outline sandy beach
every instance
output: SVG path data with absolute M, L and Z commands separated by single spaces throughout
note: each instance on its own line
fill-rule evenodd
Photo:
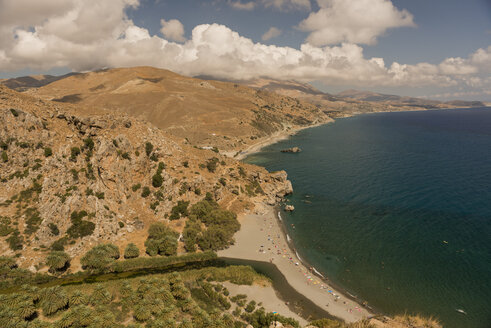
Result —
M 219 256 L 252 260 L 270 262 L 276 265 L 286 278 L 288 282 L 294 289 L 308 298 L 317 305 L 331 314 L 347 322 L 354 322 L 372 315 L 366 309 L 330 286 L 327 281 L 319 277 L 304 266 L 296 254 L 288 245 L 279 222 L 275 215 L 275 208 L 266 206 L 259 214 L 248 214 L 240 216 L 241 229 L 235 236 L 236 243 L 228 249 L 218 252 Z
M 306 129 L 311 128 L 330 123 L 334 122 L 334 120 L 319 123 L 307 126 L 292 128 L 285 130 L 279 131 L 263 139 L 258 142 L 253 144 L 241 152 L 234 159 L 241 160 L 254 153 L 259 152 L 263 148 L 267 146 L 289 138 L 290 136 L 294 135 L 300 131 Z M 233 156 L 233 153 L 223 153 L 228 156 Z

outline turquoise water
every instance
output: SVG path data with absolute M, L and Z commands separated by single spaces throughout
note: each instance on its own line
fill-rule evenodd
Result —
M 449 110 L 372 114 L 337 120 L 335 123 L 302 131 L 296 136 L 265 148 L 262 152 L 249 156 L 246 161 L 266 167 L 270 171 L 283 169 L 287 171 L 294 188 L 294 194 L 287 199 L 297 209 L 291 214 L 284 214 L 287 228 L 301 256 L 336 283 L 387 314 L 416 313 L 436 316 L 447 327 L 491 328 L 491 108 L 467 110 Z M 303 151 L 299 154 L 283 153 L 278 151 L 298 145 Z M 468 315 L 460 314 L 455 309 L 463 309 Z

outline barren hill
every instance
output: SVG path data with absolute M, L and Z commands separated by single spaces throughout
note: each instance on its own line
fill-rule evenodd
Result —
M 122 112 L 134 117 L 142 118 L 175 135 L 187 139 L 192 145 L 214 147 L 231 152 L 245 149 L 259 138 L 267 137 L 275 133 L 304 126 L 330 121 L 329 117 L 321 110 L 310 103 L 306 103 L 293 98 L 266 91 L 257 90 L 229 82 L 209 81 L 186 77 L 165 70 L 148 67 L 136 67 L 105 70 L 75 75 L 58 80 L 37 89 L 30 89 L 28 93 L 47 100 L 75 104 L 89 113 L 94 108 L 106 110 L 111 113 Z

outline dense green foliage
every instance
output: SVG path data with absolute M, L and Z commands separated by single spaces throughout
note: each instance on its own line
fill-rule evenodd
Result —
M 65 271 L 68 267 L 70 263 L 70 259 L 69 255 L 62 251 L 53 251 L 47 256 L 46 263 L 49 267 L 49 271 L 52 273 L 61 272 Z
M 71 238 L 81 238 L 92 234 L 95 228 L 95 224 L 90 221 L 84 220 L 82 219 L 88 215 L 86 211 L 79 211 L 81 212 L 73 211 L 70 218 L 71 219 L 72 225 L 68 228 L 67 233 Z
M 217 165 L 217 164 L 219 161 L 219 159 L 215 157 L 214 157 L 210 159 L 206 162 L 206 167 L 210 173 L 211 172 L 214 173 L 216 169 Z
M 127 245 L 124 252 L 124 258 L 127 259 L 137 258 L 140 254 L 140 250 L 138 248 L 134 243 L 131 243 Z
M 178 256 L 154 257 L 141 257 L 119 261 L 112 262 L 108 267 L 106 271 L 113 272 L 124 272 L 151 269 L 162 269 L 177 264 L 183 264 L 191 262 L 199 262 L 216 259 L 216 254 L 212 252 L 205 252 L 201 253 L 195 253 Z
M 150 155 L 152 152 L 154 147 L 152 143 L 148 142 L 146 142 L 145 145 L 145 151 L 147 156 L 151 156 Z
M 161 162 L 160 162 L 157 169 L 156 173 L 153 175 L 152 179 L 152 183 L 153 187 L 158 188 L 162 186 L 163 182 L 163 180 L 162 173 L 165 167 L 165 164 Z
M 77 156 L 81 153 L 80 148 L 76 147 L 72 147 L 71 150 L 70 156 L 70 160 L 75 162 L 77 160 Z
M 83 268 L 89 270 L 98 271 L 102 271 L 107 270 L 110 265 L 120 256 L 118 247 L 114 245 L 110 244 L 102 244 L 94 247 L 90 250 L 82 257 L 80 262 Z
M 298 323 L 290 319 L 268 313 L 261 309 L 247 315 L 233 315 L 226 312 L 231 306 L 228 290 L 213 278 L 218 275 L 221 281 L 234 281 L 234 277 L 242 274 L 253 277 L 251 282 L 263 279 L 249 267 L 226 267 L 224 268 L 209 268 L 186 271 L 182 274 L 175 273 L 151 275 L 145 277 L 110 281 L 102 283 L 77 285 L 72 286 L 41 288 L 25 286 L 13 293 L 0 295 L 0 327 L 72 328 L 87 327 L 96 328 L 100 327 L 117 328 L 123 327 L 176 328 L 224 328 L 245 327 L 249 322 L 256 328 L 268 327 L 273 319 L 298 327 Z M 2 261 L 0 257 L 0 268 L 14 266 L 11 260 Z
M 44 147 L 44 155 L 45 157 L 49 157 L 52 156 L 53 153 L 51 148 L 50 147 L 46 147 L 45 149 Z
M 13 286 L 19 286 L 23 284 L 34 284 L 46 282 L 55 279 L 50 276 L 45 274 L 41 274 L 37 273 L 35 274 L 28 270 L 19 268 L 18 267 L 14 259 L 9 257 L 5 257 L 1 256 L 0 259 L 0 289 L 7 288 Z
M 48 225 L 48 229 L 49 228 L 51 233 L 55 236 L 58 236 L 59 234 L 59 229 L 57 225 L 53 223 L 49 223 Z
M 8 156 L 6 151 L 2 151 L 1 156 L 1 158 L 4 163 L 8 162 Z
M 185 227 L 183 234 L 185 246 L 188 251 L 194 251 L 196 248 L 196 244 L 203 250 L 216 250 L 223 249 L 233 243 L 233 235 L 240 229 L 240 225 L 234 213 L 230 211 L 221 209 L 209 192 L 205 198 L 191 207 L 190 212 L 190 218 Z M 203 223 L 206 229 L 202 228 Z
M 177 220 L 181 218 L 189 215 L 188 209 L 189 203 L 189 201 L 178 201 L 177 205 L 176 205 L 172 208 L 170 217 L 168 218 L 171 220 Z
M 150 189 L 148 189 L 150 188 L 146 186 L 144 187 L 143 187 L 142 191 L 141 196 L 144 198 L 148 197 L 151 193 Z
M 177 254 L 177 248 L 178 244 L 177 239 L 179 235 L 175 231 L 168 227 L 164 224 L 159 222 L 151 225 L 148 232 L 148 237 L 146 241 L 145 240 L 146 251 L 150 256 L 163 255 L 169 256 Z

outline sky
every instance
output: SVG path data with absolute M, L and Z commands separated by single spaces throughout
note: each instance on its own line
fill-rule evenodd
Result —
M 187 76 L 210 76 L 218 79 L 245 80 L 263 77 L 285 80 L 291 79 L 310 83 L 325 92 L 335 93 L 348 89 L 354 89 L 443 100 L 461 99 L 491 101 L 491 0 L 201 0 L 0 0 L 0 79 L 35 74 L 49 74 L 58 75 L 73 71 L 85 71 L 105 68 L 147 65 L 168 69 Z

